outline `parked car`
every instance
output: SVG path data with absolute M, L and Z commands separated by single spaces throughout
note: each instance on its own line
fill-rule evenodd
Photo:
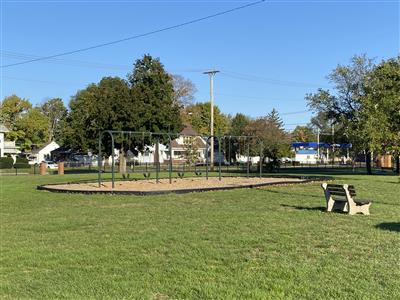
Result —
M 281 163 L 291 163 L 292 161 L 292 159 L 288 157 L 283 157 L 280 159 Z
M 58 169 L 58 166 L 56 162 L 52 161 L 44 161 L 42 162 L 46 163 L 48 169 Z

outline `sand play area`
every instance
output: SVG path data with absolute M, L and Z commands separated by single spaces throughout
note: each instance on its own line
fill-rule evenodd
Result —
M 209 177 L 208 180 L 203 177 L 191 178 L 173 179 L 171 185 L 168 179 L 160 179 L 158 183 L 154 179 L 150 180 L 115 181 L 115 189 L 112 189 L 112 183 L 109 181 L 104 181 L 100 187 L 97 182 L 68 183 L 66 184 L 54 184 L 39 186 L 38 189 L 56 192 L 89 193 L 104 193 L 127 194 L 137 194 L 141 195 L 152 194 L 160 194 L 173 192 L 178 193 L 217 190 L 239 188 L 250 188 L 280 184 L 290 184 L 301 183 L 310 181 L 310 179 L 271 177 L 262 178 L 254 177 L 222 177 L 220 181 L 218 177 Z

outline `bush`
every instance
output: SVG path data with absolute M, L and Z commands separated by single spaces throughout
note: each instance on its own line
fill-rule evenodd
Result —
M 27 169 L 31 167 L 28 162 L 28 159 L 24 158 L 17 158 L 15 164 L 14 163 L 14 168 L 19 169 Z
M 1 157 L 0 160 L 0 169 L 11 169 L 13 167 L 14 161 L 12 157 Z

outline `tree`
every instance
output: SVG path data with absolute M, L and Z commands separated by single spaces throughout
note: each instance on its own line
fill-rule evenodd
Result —
M 48 130 L 49 122 L 47 117 L 43 115 L 39 108 L 32 108 L 20 118 L 16 122 L 14 126 L 14 130 L 18 133 L 17 138 L 17 142 L 22 150 L 28 150 L 32 149 L 32 146 L 37 147 L 42 146 L 48 139 Z
M 289 135 L 283 130 L 283 123 L 275 109 L 273 109 L 267 116 L 259 118 L 250 122 L 245 130 L 245 135 L 253 136 L 257 138 L 251 141 L 252 150 L 250 154 L 257 155 L 259 150 L 257 146 L 260 140 L 263 144 L 263 164 L 267 158 L 270 160 L 269 169 L 271 170 L 279 166 L 279 158 L 289 153 L 290 143 Z
M 198 137 L 188 136 L 184 138 L 184 156 L 186 160 L 186 163 L 190 166 L 195 164 L 199 158 L 199 154 L 198 149 L 199 151 L 198 141 Z
M 64 122 L 62 122 L 62 143 L 69 146 L 78 151 L 85 151 L 97 149 L 99 133 L 105 130 L 131 130 L 139 127 L 139 112 L 137 108 L 137 103 L 132 99 L 130 89 L 126 81 L 117 77 L 105 77 L 97 84 L 90 84 L 86 89 L 79 91 L 72 98 L 70 102 L 70 113 Z M 110 140 L 108 136 L 104 136 L 104 141 L 105 147 L 103 150 L 111 154 Z M 120 138 L 115 142 L 123 142 Z
M 293 143 L 294 142 L 307 142 L 316 141 L 316 135 L 312 127 L 308 125 L 306 126 L 296 126 L 291 135 Z
M 42 113 L 48 118 L 49 122 L 48 130 L 49 128 L 48 137 L 48 142 L 55 140 L 56 136 L 59 135 L 60 129 L 60 121 L 66 117 L 68 112 L 61 98 L 54 98 L 46 101 L 40 106 Z
M 19 118 L 21 118 L 23 114 L 27 113 L 28 110 L 32 108 L 31 103 L 26 99 L 21 98 L 15 95 L 10 95 L 12 96 L 5 97 L 1 104 L 0 109 L 0 122 L 5 125 L 11 132 L 14 128 L 15 124 Z
M 365 94 L 365 81 L 366 77 L 373 68 L 373 61 L 362 54 L 362 56 L 354 56 L 351 60 L 350 65 L 346 66 L 338 65 L 331 73 L 328 77 L 329 81 L 334 85 L 335 94 L 331 94 L 329 90 L 320 89 L 314 94 L 307 94 L 306 97 L 309 107 L 318 113 L 323 112 L 329 120 L 333 120 L 333 126 L 338 125 L 344 127 L 344 135 L 350 139 L 355 150 L 364 150 L 366 154 L 367 173 L 372 174 L 371 163 L 371 151 L 368 135 L 361 135 L 362 122 L 360 113 L 362 109 L 362 98 Z
M 210 102 L 205 102 L 203 103 L 197 103 L 186 108 L 185 113 L 189 121 L 195 130 L 201 135 L 207 136 L 210 135 L 211 106 Z M 223 135 L 229 132 L 229 121 L 227 116 L 223 114 L 217 106 L 214 106 L 214 135 Z
M 174 100 L 174 90 L 172 77 L 165 71 L 164 67 L 158 58 L 154 58 L 149 55 L 144 55 L 144 57 L 136 61 L 132 73 L 128 75 L 128 80 L 131 85 L 132 90 L 138 106 L 138 116 L 141 130 L 145 130 L 155 132 L 180 132 L 183 126 L 181 121 L 179 105 Z
M 224 152 L 227 160 L 231 163 L 232 158 L 235 162 L 238 154 L 244 154 L 240 153 L 240 149 L 244 149 L 243 139 L 238 138 L 236 137 L 245 135 L 246 128 L 251 121 L 250 117 L 240 113 L 237 113 L 230 121 L 230 126 L 229 135 L 233 137 L 226 139 L 224 139 L 225 147 L 224 146 L 225 151 Z
M 368 136 L 369 145 L 372 150 L 386 152 L 392 152 L 396 158 L 396 169 L 399 174 L 400 164 L 399 160 L 400 150 L 400 62 L 400 56 L 383 61 L 374 68 L 368 75 L 365 81 L 365 95 L 362 99 L 363 109 L 361 113 L 361 117 L 364 126 L 361 129 L 362 135 Z
M 247 116 L 241 113 L 237 113 L 231 120 L 231 123 L 230 130 L 229 134 L 233 136 L 240 136 L 244 134 L 246 126 L 248 125 L 250 121 L 250 117 Z
M 197 91 L 197 90 L 194 84 L 191 80 L 187 79 L 186 80 L 183 76 L 177 75 L 172 75 L 173 82 L 174 96 L 173 94 L 174 103 L 179 106 L 179 107 L 184 108 L 192 104 L 194 99 L 194 95 Z
M 85 89 L 80 91 L 70 100 L 70 113 L 63 123 L 62 138 L 63 142 L 75 149 L 84 151 L 97 149 L 98 136 L 101 131 L 108 130 L 165 132 L 180 132 L 182 125 L 180 117 L 179 106 L 174 104 L 172 78 L 165 70 L 159 59 L 155 59 L 147 55 L 135 62 L 133 71 L 128 76 L 128 81 L 115 77 L 105 77 L 97 84 L 91 84 Z M 134 150 L 143 146 L 142 138 L 130 138 L 126 135 L 120 134 L 115 136 L 115 146 L 120 149 L 120 172 L 124 173 L 126 168 L 125 159 L 125 154 L 128 149 Z M 111 154 L 111 142 L 109 136 L 103 136 L 104 152 Z

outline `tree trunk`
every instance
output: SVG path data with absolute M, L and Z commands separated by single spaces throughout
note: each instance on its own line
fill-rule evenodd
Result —
M 122 146 L 119 157 L 119 173 L 122 174 L 126 174 L 126 163 L 125 150 Z
M 157 140 L 155 144 L 154 160 L 154 165 L 157 169 L 158 167 L 160 162 L 159 151 L 159 143 Z
M 368 150 L 365 151 L 366 161 L 366 165 L 367 173 L 368 175 L 372 175 L 371 157 L 371 152 Z

